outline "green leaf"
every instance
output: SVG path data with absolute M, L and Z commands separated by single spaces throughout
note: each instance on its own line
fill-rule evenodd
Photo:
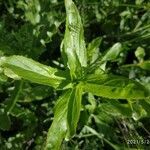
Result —
M 69 67 L 71 72 L 71 76 L 75 77 L 79 75 L 81 75 L 81 66 L 86 68 L 87 64 L 86 48 L 85 45 L 84 36 L 82 22 L 78 11 L 75 5 L 72 1 L 73 0 L 65 0 L 65 4 L 67 16 L 66 21 L 66 29 L 64 38 L 63 43 L 62 54 L 64 57 L 64 59 L 67 58 L 68 64 Z
M 121 43 L 117 43 L 113 45 L 107 52 L 104 56 L 103 55 L 102 61 L 113 61 L 117 59 L 119 55 L 123 50 L 122 45 Z
M 146 61 L 139 63 L 138 66 L 143 69 L 145 70 L 149 70 L 150 72 L 150 61 Z
M 77 125 L 79 119 L 81 108 L 82 92 L 82 87 L 81 87 L 82 85 L 80 84 L 76 86 L 72 91 L 68 104 L 67 120 L 68 124 L 68 137 L 70 137 L 74 135 L 76 131 Z
M 4 69 L 6 68 L 10 69 L 16 74 L 22 78 L 23 78 L 32 82 L 38 83 L 40 84 L 52 86 L 56 88 L 57 88 L 63 84 L 66 79 L 66 73 L 57 69 L 55 69 L 51 67 L 41 64 L 31 59 L 21 56 L 9 56 L 11 57 L 6 57 L 4 61 L 3 59 L 2 67 L 3 65 Z
M 97 108 L 104 112 L 110 115 L 111 116 L 118 117 L 116 116 L 124 118 L 125 117 L 132 117 L 132 111 L 129 105 L 127 104 L 119 104 L 119 101 L 118 103 L 114 102 L 114 100 L 111 101 L 113 102 L 107 103 L 102 104 Z
M 119 99 L 142 99 L 147 97 L 150 96 L 150 94 L 149 92 L 144 86 L 137 82 L 124 77 L 112 75 L 104 74 L 95 74 L 91 75 L 90 74 L 87 78 L 87 81 L 83 84 L 84 88 L 85 91 L 93 93 L 95 95 L 104 97 L 108 98 Z
M 29 21 L 34 25 L 35 25 L 40 22 L 40 13 L 39 15 L 41 8 L 39 0 L 31 0 L 26 2 L 22 1 L 18 1 L 18 3 L 17 3 L 19 8 L 21 8 L 24 12 L 25 10 L 25 17 L 27 21 Z
M 93 42 L 89 43 L 87 49 L 87 53 L 88 63 L 93 63 L 99 56 L 99 47 L 101 43 L 102 40 L 103 39 L 99 37 L 97 38 L 91 41 Z
M 5 130 L 9 130 L 11 126 L 11 124 L 9 116 L 4 112 L 3 113 L 1 109 L 0 111 L 0 129 Z
M 139 61 L 143 60 L 145 55 L 145 51 L 144 48 L 140 47 L 138 47 L 135 52 L 135 55 Z
M 75 134 L 76 129 L 80 114 L 81 105 L 82 89 L 80 83 L 77 87 L 71 90 L 68 90 L 64 95 L 60 97 L 55 106 L 54 113 L 54 119 L 52 124 L 48 132 L 47 139 L 46 143 L 45 150 L 53 149 L 54 150 L 59 150 L 62 142 L 66 135 L 67 133 L 67 138 Z
M 71 94 L 71 90 L 68 90 L 67 92 L 63 94 L 64 95 L 60 97 L 57 102 L 55 106 L 54 113 L 54 119 L 52 124 L 48 132 L 47 137 L 46 144 L 44 150 L 60 150 L 60 147 L 62 142 L 66 135 L 67 129 L 67 113 L 68 103 L 68 99 L 69 99 Z

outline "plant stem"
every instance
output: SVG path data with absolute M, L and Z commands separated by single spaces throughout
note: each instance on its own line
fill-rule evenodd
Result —
M 10 99 L 6 108 L 5 111 L 7 114 L 11 113 L 11 112 L 15 105 L 19 97 L 20 93 L 22 89 L 23 83 L 23 81 L 16 81 L 15 86 L 15 88 L 12 95 L 11 99 Z

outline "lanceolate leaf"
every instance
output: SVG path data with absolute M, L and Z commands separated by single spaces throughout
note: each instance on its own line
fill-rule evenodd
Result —
M 144 86 L 137 82 L 132 80 L 126 79 L 128 78 L 118 76 L 105 74 L 99 74 L 101 75 L 94 74 L 96 75 L 90 75 L 87 79 L 87 80 L 84 84 L 84 89 L 85 91 L 93 93 L 95 95 L 104 97 L 108 98 L 121 99 L 142 99 L 150 96 L 150 94 L 149 92 Z
M 123 50 L 122 45 L 121 43 L 117 43 L 113 45 L 107 52 L 104 56 L 103 55 L 102 61 L 113 61 L 118 58 L 119 55 L 122 51 Z
M 47 139 L 46 143 L 45 150 L 53 149 L 54 150 L 59 150 L 62 142 L 63 140 L 66 136 L 67 134 L 67 138 L 75 134 L 76 129 L 80 114 L 81 106 L 82 89 L 80 83 L 78 86 L 71 90 L 69 90 L 62 96 L 61 96 L 55 106 L 54 113 L 54 119 L 52 124 L 48 132 Z
M 2 67 L 3 65 L 4 69 L 6 68 L 11 69 L 14 73 L 21 77 L 30 81 L 33 82 L 46 85 L 52 86 L 56 88 L 60 86 L 65 81 L 66 77 L 65 73 L 64 72 L 53 68 L 39 63 L 31 59 L 21 56 L 9 56 L 11 57 L 7 57 L 3 60 Z
M 52 124 L 48 132 L 46 143 L 44 150 L 60 150 L 60 147 L 62 142 L 66 135 L 67 129 L 67 113 L 68 103 L 68 99 L 69 99 L 71 94 L 71 90 L 70 90 L 63 94 L 65 95 L 61 96 L 55 106 L 54 115 L 54 119 Z
M 67 16 L 66 21 L 66 29 L 64 38 L 63 42 L 62 55 L 68 59 L 68 65 L 71 71 L 71 75 L 74 76 L 76 76 L 78 71 L 78 74 L 80 74 L 81 66 L 86 67 L 87 65 L 87 60 L 85 43 L 84 38 L 83 32 L 83 28 L 80 16 L 78 11 L 75 5 L 72 1 L 73 0 L 65 0 L 65 4 Z
M 81 108 L 82 92 L 82 88 L 80 84 L 78 85 L 73 89 L 69 100 L 68 107 L 67 117 L 68 127 L 68 135 L 69 137 L 74 135 L 76 131 L 77 125 L 79 119 Z

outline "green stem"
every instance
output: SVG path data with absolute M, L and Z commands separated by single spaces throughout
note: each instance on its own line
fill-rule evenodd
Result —
M 150 25 L 149 24 L 147 25 L 137 29 L 130 32 L 125 33 L 125 34 L 120 35 L 120 37 L 121 37 L 134 34 L 140 31 L 142 31 L 150 28 Z
M 22 89 L 23 83 L 23 81 L 16 81 L 15 86 L 15 88 L 12 95 L 11 99 L 10 99 L 6 108 L 5 111 L 7 114 L 11 113 L 11 112 L 15 105 L 19 97 L 20 93 Z

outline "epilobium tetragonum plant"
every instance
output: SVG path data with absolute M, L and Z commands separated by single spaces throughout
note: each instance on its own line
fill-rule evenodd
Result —
M 95 39 L 86 47 L 84 39 L 84 32 L 81 19 L 77 8 L 74 3 L 70 0 L 65 0 L 66 14 L 66 28 L 64 38 L 61 45 L 61 51 L 62 57 L 64 61 L 65 71 L 50 67 L 39 63 L 31 59 L 21 56 L 16 56 L 5 57 L 1 58 L 0 64 L 4 72 L 9 69 L 14 75 L 8 76 L 14 78 L 21 78 L 37 83 L 54 87 L 57 90 L 64 90 L 63 94 L 57 101 L 54 110 L 54 117 L 53 122 L 49 130 L 47 135 L 47 139 L 44 148 L 46 150 L 59 150 L 62 142 L 65 139 L 70 139 L 76 132 L 77 127 L 81 109 L 82 95 L 87 92 L 93 93 L 91 94 L 104 97 L 111 99 L 141 99 L 149 97 L 149 92 L 144 86 L 137 82 L 121 76 L 112 75 L 105 72 L 105 64 L 107 61 L 111 61 L 115 60 L 122 51 L 122 47 L 121 43 L 117 43 L 113 46 L 109 50 L 102 58 L 98 54 L 98 48 L 101 42 L 100 38 Z

